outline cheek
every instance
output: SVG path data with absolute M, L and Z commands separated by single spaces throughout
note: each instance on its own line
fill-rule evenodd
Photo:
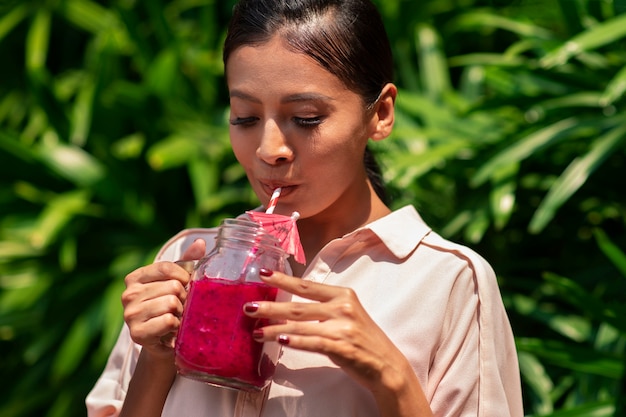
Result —
M 239 135 L 235 134 L 231 130 L 230 135 L 230 139 L 231 147 L 236 158 L 239 163 L 244 166 L 248 165 L 251 159 L 255 153 L 255 148 L 252 141 L 247 141 Z
M 360 177 L 364 173 L 363 155 L 364 149 L 359 146 L 355 146 L 353 138 L 347 138 L 340 143 L 336 143 L 332 146 L 325 147 L 322 149 L 318 148 L 313 152 L 307 153 L 305 157 L 301 157 L 300 161 L 305 168 L 305 170 L 312 179 L 317 179 L 316 183 L 325 189 L 327 193 L 336 187 L 342 188 L 346 182 L 350 183 L 354 181 L 356 177 Z M 351 141 L 353 143 L 345 143 Z
M 333 140 L 328 142 L 323 151 L 324 155 L 321 157 L 328 163 L 334 165 L 338 168 L 342 168 L 347 169 L 348 167 L 352 168 L 356 164 L 361 164 L 364 151 L 368 140 L 361 126 L 350 129 L 343 130 L 339 129 L 334 130 L 333 135 Z

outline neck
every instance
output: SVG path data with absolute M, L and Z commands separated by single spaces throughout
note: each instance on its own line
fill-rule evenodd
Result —
M 364 204 L 359 204 L 356 208 L 353 206 L 349 206 L 345 209 L 340 211 L 330 208 L 324 212 L 309 218 L 298 220 L 298 228 L 302 244 L 306 257 L 308 263 L 310 263 L 323 247 L 331 241 L 341 237 L 390 213 L 390 209 L 383 203 L 372 188 L 368 181 L 368 198 Z M 295 263 L 292 266 L 294 271 L 294 275 L 301 276 L 306 267 Z

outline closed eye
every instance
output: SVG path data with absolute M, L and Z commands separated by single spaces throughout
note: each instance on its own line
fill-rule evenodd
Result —
M 312 117 L 308 118 L 294 117 L 294 122 L 301 127 L 306 128 L 313 128 L 319 126 L 322 122 L 323 124 L 323 118 L 321 117 Z
M 230 119 L 229 123 L 233 126 L 250 126 L 260 119 L 256 118 L 258 117 L 236 117 L 238 118 Z

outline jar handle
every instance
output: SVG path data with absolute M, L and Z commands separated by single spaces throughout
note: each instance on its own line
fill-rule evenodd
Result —
M 197 263 L 197 261 L 193 260 L 179 260 L 174 262 L 176 264 L 180 266 L 186 271 L 191 275 L 194 271 L 196 267 Z

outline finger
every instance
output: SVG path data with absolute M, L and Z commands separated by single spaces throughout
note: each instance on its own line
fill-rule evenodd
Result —
M 201 258 L 205 255 L 206 249 L 206 242 L 202 238 L 197 239 L 186 249 L 181 258 L 181 260 L 187 261 L 190 260 L 197 260 Z
M 180 260 L 173 262 L 181 267 L 189 274 L 193 274 L 198 260 L 204 256 L 206 249 L 206 242 L 202 239 L 196 239 L 189 248 L 185 251 Z
M 146 321 L 140 322 L 130 322 L 129 327 L 131 338 L 137 343 L 141 345 L 156 345 L 162 343 L 162 338 L 174 333 L 176 333 L 180 325 L 180 319 L 172 314 L 166 314 L 155 317 L 153 317 Z
M 256 332 L 252 335 L 259 341 L 276 341 L 282 335 L 306 337 L 304 336 L 309 336 L 322 338 L 330 340 L 337 340 L 341 339 L 342 330 L 339 324 L 329 324 L 320 325 L 320 322 L 313 321 L 305 322 L 294 322 L 290 321 L 277 324 L 266 325 L 261 328 L 261 332 Z
M 300 321 L 324 321 L 331 317 L 327 308 L 318 303 L 277 302 L 265 302 L 259 301 L 257 302 L 249 302 L 244 305 L 244 313 L 251 317 L 260 318 L 264 318 L 279 322 L 287 320 Z
M 164 294 L 157 297 L 142 299 L 135 299 L 125 304 L 124 316 L 127 321 L 131 320 L 138 321 L 146 321 L 151 318 L 166 314 L 172 314 L 178 317 L 182 315 L 184 300 L 185 299 L 175 294 Z
M 171 332 L 166 335 L 160 337 L 159 340 L 161 345 L 167 348 L 174 349 L 177 335 L 176 332 Z
M 385 345 L 380 343 L 380 338 L 372 339 L 367 331 L 355 329 L 346 331 L 345 327 L 337 323 L 331 326 L 313 322 L 292 322 L 282 325 L 272 325 L 257 329 L 253 332 L 253 336 L 257 342 L 274 341 L 282 345 L 301 350 L 324 354 L 328 356 L 331 360 L 348 372 L 371 379 L 371 371 L 379 368 L 389 357 L 385 352 Z
M 136 283 L 143 284 L 151 282 L 160 281 L 176 280 L 183 284 L 183 286 L 187 285 L 191 275 L 181 267 L 172 262 L 166 261 L 161 261 L 140 268 L 128 274 L 125 279 L 126 286 L 127 288 Z
M 296 349 L 336 356 L 340 356 L 349 352 L 349 344 L 333 335 L 323 335 L 316 331 L 304 332 L 291 331 L 291 328 L 284 329 L 277 326 L 267 326 L 259 329 L 255 329 L 253 336 L 257 342 L 268 342 L 272 341 Z
M 328 301 L 341 295 L 348 289 L 340 287 L 326 285 L 290 276 L 280 272 L 275 272 L 264 270 L 261 277 L 266 283 L 295 295 L 308 299 L 323 302 Z
M 122 303 L 125 307 L 132 304 L 139 304 L 149 300 L 157 299 L 166 296 L 171 296 L 183 304 L 187 296 L 187 292 L 184 286 L 185 283 L 175 279 L 171 279 L 164 281 L 154 281 L 143 283 L 133 283 L 124 290 L 121 297 Z

